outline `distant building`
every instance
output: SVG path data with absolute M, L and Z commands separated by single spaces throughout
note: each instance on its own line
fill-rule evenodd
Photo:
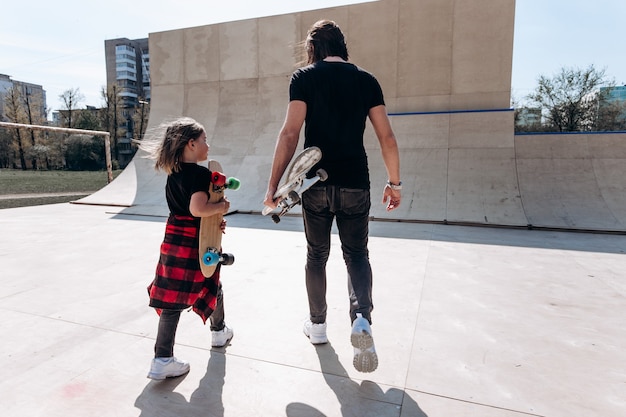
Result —
M 535 108 L 523 107 L 515 110 L 516 114 L 515 127 L 517 131 L 532 129 L 537 129 L 541 127 L 542 117 L 542 113 L 541 108 Z
M 116 38 L 118 39 L 105 40 L 105 53 L 107 84 L 107 90 L 114 93 L 120 100 L 122 107 L 117 129 L 119 137 L 115 138 L 117 158 L 122 166 L 126 165 L 134 155 L 135 149 L 132 144 L 132 140 L 135 135 L 135 129 L 141 129 L 140 125 L 136 127 L 133 118 L 139 108 L 143 120 L 144 110 L 144 105 L 151 100 L 150 79 L 150 71 L 148 38 L 138 39 Z
M 5 99 L 7 91 L 13 87 L 13 83 L 8 75 L 0 74 L 0 121 L 6 121 L 4 107 Z
M 86 119 L 99 120 L 102 109 L 98 108 L 94 106 L 86 105 L 84 109 L 73 109 L 72 112 L 72 128 L 91 129 L 99 130 L 97 126 L 77 126 L 81 121 L 81 119 Z M 67 122 L 69 118 L 69 110 L 60 110 L 52 113 L 52 119 L 55 123 L 56 126 L 67 126 Z
M 0 120 L 4 121 L 8 121 L 5 109 L 5 98 L 8 91 L 12 88 L 17 88 L 23 100 L 24 106 L 27 99 L 31 107 L 31 111 L 36 113 L 31 115 L 38 123 L 46 118 L 46 93 L 42 86 L 35 84 L 22 81 L 12 80 L 10 76 L 4 74 L 0 74 Z M 28 121 L 24 119 L 23 123 Z
M 625 86 L 603 87 L 600 89 L 601 93 L 608 91 L 608 93 L 605 99 L 606 102 L 611 103 L 618 102 L 622 103 L 626 103 L 626 84 Z
M 599 90 L 603 98 L 599 104 L 599 124 L 605 126 L 599 126 L 603 130 L 623 130 L 626 126 L 626 86 L 616 86 L 612 87 L 603 87 Z
M 107 86 L 108 90 L 112 90 L 115 86 L 116 93 L 123 101 L 125 106 L 132 107 L 138 107 L 140 100 L 150 100 L 150 84 L 149 61 L 148 38 L 132 40 L 125 38 L 119 38 L 117 39 L 105 40 L 105 58 L 106 64 Z

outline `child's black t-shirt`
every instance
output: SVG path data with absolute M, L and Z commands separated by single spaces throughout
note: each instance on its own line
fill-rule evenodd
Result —
M 180 171 L 168 175 L 166 186 L 166 199 L 171 214 L 185 216 L 192 216 L 189 209 L 190 201 L 192 194 L 199 191 L 208 192 L 210 184 L 211 173 L 207 168 L 195 163 L 182 163 Z

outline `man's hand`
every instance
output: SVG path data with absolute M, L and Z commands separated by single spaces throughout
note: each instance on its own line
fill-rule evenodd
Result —
M 274 200 L 274 198 L 275 190 L 268 189 L 267 193 L 266 194 L 265 199 L 263 203 L 264 205 L 273 209 L 277 208 L 277 204 Z
M 387 205 L 386 210 L 391 211 L 399 207 L 401 200 L 401 190 L 394 190 L 388 185 L 386 185 L 383 191 L 383 196 L 382 203 Z

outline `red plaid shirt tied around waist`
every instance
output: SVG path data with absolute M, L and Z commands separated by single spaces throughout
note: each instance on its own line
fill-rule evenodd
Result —
M 219 264 L 214 274 L 209 278 L 204 277 L 201 271 L 199 261 L 199 229 L 200 219 L 194 217 L 170 215 L 167 221 L 164 239 L 160 249 L 160 256 L 154 280 L 148 287 L 150 298 L 150 306 L 156 308 L 158 314 L 163 309 L 171 309 L 180 310 L 190 307 L 200 316 L 205 323 L 216 307 L 220 270 Z

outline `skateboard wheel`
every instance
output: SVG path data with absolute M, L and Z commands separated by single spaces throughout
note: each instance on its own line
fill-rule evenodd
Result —
M 327 172 L 323 169 L 322 170 L 321 168 L 316 171 L 316 174 L 322 182 L 326 181 L 328 177 L 328 176 Z
M 226 182 L 226 178 L 225 175 L 219 172 L 212 172 L 211 179 L 211 183 L 219 187 L 224 186 Z
M 240 187 L 241 183 L 239 179 L 233 177 L 229 177 L 227 181 L 226 182 L 226 188 L 233 190 L 238 190 Z
M 273 214 L 272 217 L 272 221 L 273 219 L 274 223 L 278 224 L 280 221 L 280 216 L 276 214 Z
M 222 253 L 221 260 L 221 264 L 224 265 L 231 265 L 234 263 L 235 259 L 234 255 L 229 253 Z
M 211 266 L 215 265 L 219 262 L 219 258 L 218 254 L 214 252 L 209 251 L 204 254 L 202 260 L 205 266 Z
M 290 191 L 288 195 L 288 196 L 292 201 L 294 204 L 298 204 L 300 201 L 300 195 L 295 191 Z

